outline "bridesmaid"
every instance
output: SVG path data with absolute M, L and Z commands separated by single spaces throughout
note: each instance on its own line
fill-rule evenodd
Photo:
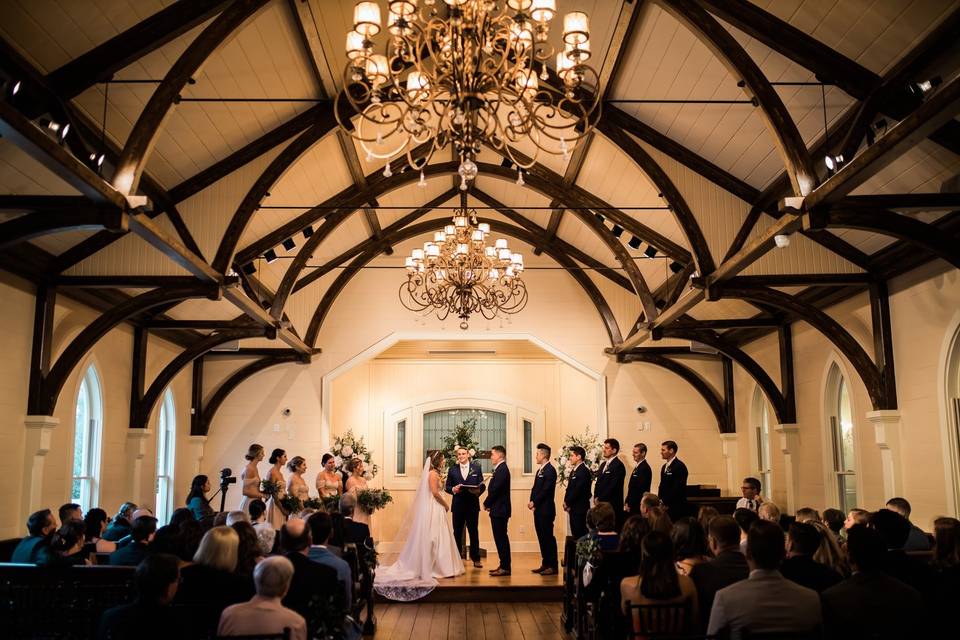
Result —
M 267 520 L 274 529 L 278 530 L 282 527 L 286 520 L 286 516 L 277 503 L 285 494 L 286 483 L 282 473 L 282 468 L 287 462 L 287 455 L 283 449 L 274 449 L 268 461 L 273 465 L 269 472 L 268 479 L 279 487 L 278 493 L 274 496 L 270 496 L 267 502 Z
M 309 489 L 303 478 L 303 474 L 307 471 L 307 466 L 305 460 L 302 456 L 295 456 L 287 463 L 287 469 L 292 473 L 287 483 L 286 488 L 288 494 L 297 498 L 302 502 L 309 498 Z
M 341 475 L 335 471 L 336 465 L 334 455 L 327 453 L 322 456 L 322 466 L 321 471 L 317 474 L 315 484 L 320 497 L 323 498 L 327 497 L 338 496 L 343 493 L 342 480 Z
M 243 470 L 240 475 L 242 497 L 238 508 L 247 514 L 249 504 L 252 500 L 259 499 L 265 499 L 260 489 L 261 480 L 257 464 L 262 461 L 264 457 L 264 448 L 258 444 L 251 444 L 245 456 L 247 462 Z
M 367 482 L 364 476 L 364 467 L 363 460 L 359 458 L 352 458 L 347 466 L 347 470 L 350 474 L 346 483 L 346 492 L 352 492 L 357 499 L 359 491 L 367 489 Z M 353 517 L 354 521 L 364 523 L 370 525 L 371 516 L 359 506 L 359 499 Z

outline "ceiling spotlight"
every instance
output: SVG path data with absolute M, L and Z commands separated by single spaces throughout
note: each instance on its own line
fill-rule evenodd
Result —
M 282 245 L 285 250 L 289 251 L 293 250 L 296 246 L 296 244 L 292 237 L 282 240 Z
M 243 273 L 247 275 L 253 275 L 256 271 L 256 265 L 252 262 L 247 264 L 242 267 Z
M 619 238 L 623 233 L 624 229 L 619 225 L 615 223 L 612 229 L 612 233 L 615 237 Z
M 656 248 L 652 246 L 648 246 L 644 253 L 648 258 L 653 258 L 655 257 L 657 253 L 657 249 Z
M 314 231 L 312 225 L 307 225 L 303 230 L 303 235 L 305 239 L 308 239 L 313 235 Z
M 264 257 L 267 263 L 269 264 L 277 260 L 278 258 L 275 251 L 273 249 L 269 249 L 264 253 Z
M 638 249 L 641 245 L 641 240 L 635 236 L 632 236 L 630 240 L 628 241 L 628 245 L 633 249 Z
M 669 269 L 674 273 L 678 273 L 683 270 L 683 265 L 677 262 L 671 262 L 669 265 Z
M 838 170 L 842 166 L 844 162 L 844 158 L 842 154 L 832 155 L 827 154 L 824 160 L 826 166 L 829 172 L 833 172 Z
M 598 214 L 595 214 L 598 221 L 602 223 L 605 221 L 605 217 L 601 214 L 597 213 Z
M 21 81 L 17 80 L 14 84 L 11 90 L 11 96 L 16 96 L 19 91 L 21 87 Z
M 775 244 L 777 248 L 787 248 L 790 244 L 790 239 L 789 235 L 781 234 L 777 234 L 774 238 Z
M 922 99 L 936 87 L 942 83 L 942 78 L 939 76 L 935 76 L 927 80 L 911 83 L 907 85 L 907 91 L 917 98 Z

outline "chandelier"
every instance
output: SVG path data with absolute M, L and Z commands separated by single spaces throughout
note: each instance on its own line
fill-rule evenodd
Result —
M 475 210 L 457 209 L 451 223 L 434 235 L 434 239 L 416 249 L 404 260 L 408 278 L 401 286 L 399 292 L 400 301 L 407 309 L 418 312 L 435 310 L 438 318 L 443 321 L 452 313 L 461 319 L 460 328 L 466 330 L 470 316 L 477 313 L 489 320 L 501 314 L 515 314 L 525 306 L 528 298 L 526 287 L 520 275 L 523 270 L 523 255 L 512 252 L 506 239 L 497 239 L 493 247 L 486 244 L 491 227 L 486 223 L 477 223 Z
M 518 169 L 518 182 L 522 183 L 522 169 L 532 167 L 542 152 L 567 158 L 580 141 L 591 132 L 600 116 L 600 101 L 596 91 L 586 90 L 588 85 L 598 86 L 597 72 L 585 63 L 590 56 L 589 21 L 587 14 L 578 10 L 563 16 L 563 49 L 557 53 L 548 41 L 550 23 L 556 12 L 556 0 L 424 0 L 418 12 L 417 0 L 389 0 L 386 48 L 378 48 L 373 38 L 382 31 L 381 10 L 377 2 L 361 1 L 355 5 L 353 30 L 346 37 L 348 63 L 334 109 L 339 125 L 359 143 L 370 162 L 375 158 L 388 159 L 383 176 L 392 176 L 389 159 L 405 154 L 409 168 L 421 171 L 420 185 L 425 185 L 423 170 L 435 152 L 451 145 L 459 162 L 462 191 L 479 173 L 475 160 L 484 142 L 510 159 Z M 555 54 L 557 82 L 551 83 L 547 63 Z M 526 141 L 532 142 L 520 156 L 510 145 Z

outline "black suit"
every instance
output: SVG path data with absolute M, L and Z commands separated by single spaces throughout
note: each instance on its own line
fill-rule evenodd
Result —
M 924 608 L 920 593 L 902 582 L 879 571 L 858 573 L 823 592 L 821 598 L 824 623 L 827 638 L 907 638 L 922 633 L 924 626 Z
M 567 508 L 570 519 L 570 527 L 572 536 L 578 539 L 587 534 L 586 517 L 590 507 L 592 472 L 582 463 L 572 471 L 567 483 L 564 499 L 564 504 Z
M 364 523 L 355 521 L 351 518 L 344 518 L 342 523 L 343 531 L 343 544 L 348 544 L 352 543 L 359 546 L 364 544 L 371 536 L 369 526 Z
M 841 582 L 842 576 L 830 567 L 815 561 L 812 556 L 802 556 L 798 555 L 785 559 L 782 563 L 780 569 L 781 574 L 789 580 L 820 593 Z
M 717 591 L 734 583 L 748 578 L 750 570 L 744 555 L 738 551 L 721 551 L 712 561 L 697 564 L 692 567 L 690 574 L 698 593 L 698 604 L 701 614 L 700 619 L 704 628 L 708 626 L 710 614 Z
M 116 606 L 105 611 L 100 620 L 97 636 L 98 640 L 168 640 L 172 638 L 180 638 L 191 637 L 191 631 L 196 631 L 196 626 L 188 624 L 181 612 L 170 606 L 136 600 L 132 603 Z
M 609 461 L 605 461 L 600 465 L 594 491 L 594 496 L 597 502 L 605 502 L 610 504 L 613 508 L 616 520 L 616 530 L 621 531 L 624 518 L 623 506 L 624 502 L 624 483 L 626 475 L 626 469 L 619 457 L 615 457 Z
M 625 504 L 628 508 L 631 515 L 640 515 L 640 504 L 644 493 L 650 492 L 652 483 L 652 470 L 646 459 L 642 459 L 636 466 L 631 473 L 628 484 L 628 489 Z
M 344 595 L 335 569 L 311 560 L 301 552 L 289 552 L 285 556 L 294 565 L 294 572 L 288 592 L 282 601 L 283 606 L 294 610 L 306 619 L 309 625 L 316 625 L 315 619 L 316 603 L 311 607 L 311 602 L 332 600 L 336 611 L 346 611 L 346 603 L 342 602 Z M 310 633 L 315 633 L 316 629 L 309 629 Z
M 488 494 L 482 506 L 490 513 L 491 525 L 495 543 L 500 560 L 500 568 L 509 571 L 511 567 L 511 559 L 510 544 L 508 534 L 508 521 L 511 515 L 510 474 L 506 462 L 504 461 L 495 467 L 489 481 L 488 488 Z
M 452 466 L 448 471 L 445 487 L 445 491 L 452 495 L 451 510 L 455 540 L 461 555 L 463 554 L 462 545 L 465 527 L 470 539 L 470 558 L 475 562 L 480 561 L 480 553 L 478 527 L 478 521 L 480 509 L 479 494 L 463 488 L 457 493 L 452 492 L 454 487 L 462 484 L 479 485 L 480 494 L 484 491 L 485 487 L 479 463 L 470 462 L 467 477 L 464 478 L 459 464 Z
M 558 569 L 558 562 L 557 542 L 554 533 L 554 524 L 556 515 L 555 498 L 555 491 L 557 480 L 557 472 L 550 463 L 546 462 L 536 475 L 529 500 L 534 506 L 533 513 L 535 528 L 542 558 L 541 567 Z
M 679 458 L 674 458 L 669 467 L 665 463 L 661 468 L 658 496 L 666 504 L 670 518 L 674 521 L 687 515 L 686 489 L 688 474 L 685 464 Z

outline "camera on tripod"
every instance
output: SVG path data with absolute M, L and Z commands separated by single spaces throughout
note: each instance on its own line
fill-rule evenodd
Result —
M 220 484 L 222 488 L 226 488 L 228 485 L 233 484 L 237 482 L 237 478 L 234 476 L 232 476 L 232 470 L 229 468 L 223 468 L 220 473 Z

